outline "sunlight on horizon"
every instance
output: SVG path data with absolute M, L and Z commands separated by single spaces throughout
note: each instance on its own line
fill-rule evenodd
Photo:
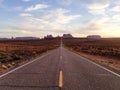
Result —
M 48 34 L 51 34 L 55 36 L 64 34 L 65 33 L 69 33 L 76 37 L 85 37 L 88 35 L 100 35 L 103 37 L 120 37 L 120 0 L 75 0 L 77 1 L 71 0 L 0 0 L 0 13 L 1 11 L 0 18 L 0 37 L 6 37 L 29 36 L 42 37 Z

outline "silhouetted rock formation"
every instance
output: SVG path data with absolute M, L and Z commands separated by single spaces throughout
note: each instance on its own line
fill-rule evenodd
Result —
M 99 35 L 88 35 L 87 38 L 90 39 L 101 39 L 101 36 Z
M 63 34 L 62 38 L 72 38 L 74 37 L 70 34 Z
M 45 39 L 52 39 L 54 37 L 52 35 L 48 35 L 43 38 Z
M 16 40 L 36 40 L 41 38 L 33 37 L 17 37 L 13 39 Z

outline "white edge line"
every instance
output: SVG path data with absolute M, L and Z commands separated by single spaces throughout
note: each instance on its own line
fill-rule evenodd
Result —
M 120 77 L 120 74 L 118 74 L 102 66 L 92 61 L 91 61 L 88 59 L 84 57 L 83 57 L 85 60 L 101 68 L 102 69 L 103 69 L 119 77 Z M 82 57 L 82 56 L 81 55 L 81 57 Z
M 83 58 L 85 60 L 99 67 L 100 68 L 105 70 L 113 74 L 114 75 L 118 76 L 119 78 L 120 76 L 120 74 L 113 72 L 113 71 L 106 68 L 90 60 L 74 52 L 71 52 L 74 54 L 78 56 Z
M 45 56 L 40 56 L 42 57 L 39 57 L 29 62 L 18 67 L 10 71 L 5 73 L 5 74 L 0 75 L 0 79 L 1 78 L 17 70 L 27 65 L 32 63 L 37 60 L 43 58 Z

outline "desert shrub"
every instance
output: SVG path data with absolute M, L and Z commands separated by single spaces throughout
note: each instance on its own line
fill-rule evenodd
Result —
M 11 56 L 13 61 L 16 60 L 21 60 L 22 58 L 23 57 L 16 54 L 14 54 Z
M 12 58 L 9 56 L 5 56 L 1 58 L 0 57 L 0 62 L 4 63 L 12 61 Z
M 80 50 L 84 51 L 85 49 L 85 51 L 90 49 L 88 47 L 84 47 Z
M 97 50 L 104 50 L 100 47 L 98 47 Z
M 96 55 L 113 58 L 120 58 L 120 38 L 116 39 L 108 39 L 94 40 L 90 40 L 83 38 L 76 38 L 72 39 L 63 39 L 63 42 L 66 47 L 71 48 L 73 49 L 71 50 L 74 50 L 78 52 L 81 52 L 93 55 Z
M 43 39 L 39 40 L 24 40 L 26 41 L 22 40 L 15 40 L 9 41 L 11 40 L 5 41 L 0 41 L 0 45 L 2 45 L 1 48 L 6 48 L 4 49 L 0 49 L 0 50 L 4 50 L 2 51 L 0 51 L 0 62 L 4 63 L 12 61 L 20 62 L 18 61 L 23 60 L 28 60 L 34 57 L 38 56 L 44 52 L 48 51 L 49 50 L 54 49 L 60 46 L 60 39 L 52 39 L 46 40 Z M 6 49 L 7 46 L 7 51 Z

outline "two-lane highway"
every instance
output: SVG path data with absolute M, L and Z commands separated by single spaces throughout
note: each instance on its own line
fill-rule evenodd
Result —
M 63 84 L 64 82 L 63 90 L 120 90 L 120 75 L 117 74 L 91 61 L 74 53 L 69 51 L 66 49 L 62 48 L 62 52 L 63 58 L 61 64 L 62 62 L 62 68 L 64 76 L 64 80 Z
M 54 50 L 36 60 L 28 64 L 24 65 L 17 69 L 11 72 L 0 77 L 0 90 L 60 90 L 59 86 L 63 88 L 60 89 L 65 90 L 120 90 L 120 75 L 113 72 L 93 62 L 74 53 L 62 47 L 59 48 Z
M 59 68 L 59 64 L 60 56 L 59 58 L 60 53 L 60 49 L 55 49 L 57 50 L 54 50 L 49 53 L 41 58 L 41 57 L 33 62 L 22 67 L 0 78 L 0 90 L 59 90 L 58 86 Z

